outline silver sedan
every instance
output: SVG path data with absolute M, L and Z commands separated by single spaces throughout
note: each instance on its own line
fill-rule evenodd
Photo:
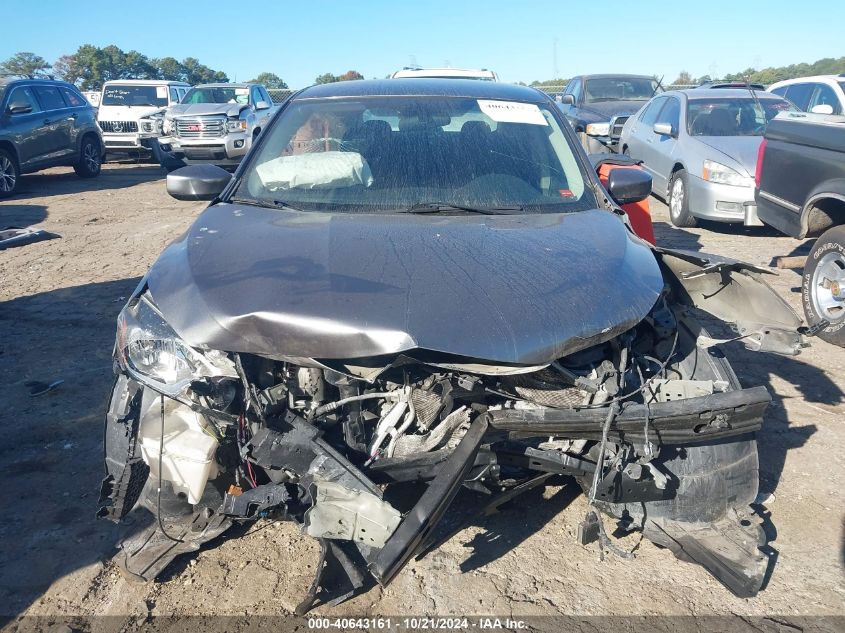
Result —
M 668 201 L 672 224 L 683 227 L 695 226 L 697 218 L 724 222 L 742 222 L 747 225 L 758 225 L 754 200 L 754 180 L 758 151 L 766 125 L 778 112 L 795 109 L 788 101 L 764 92 L 753 92 L 747 89 L 694 89 L 662 93 L 651 100 L 635 115 L 630 117 L 623 128 L 620 143 L 623 152 L 643 161 L 644 168 L 653 176 L 652 192 Z

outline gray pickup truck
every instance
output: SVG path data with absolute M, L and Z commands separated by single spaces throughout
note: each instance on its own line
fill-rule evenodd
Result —
M 163 137 L 159 138 L 160 160 L 163 166 L 169 169 L 180 164 L 214 164 L 223 167 L 236 167 L 250 147 L 253 141 L 267 124 L 278 108 L 273 102 L 266 88 L 259 84 L 248 84 L 223 83 L 199 85 L 191 89 L 179 103 L 166 111 L 163 122 Z
M 798 238 L 817 238 L 805 262 L 802 278 L 802 302 L 809 326 L 817 328 L 819 337 L 836 345 L 845 346 L 845 116 L 804 113 L 782 113 L 769 123 L 758 153 L 755 195 L 759 219 L 786 234 Z

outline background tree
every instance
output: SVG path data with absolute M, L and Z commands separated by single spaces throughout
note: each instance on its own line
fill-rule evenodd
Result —
M 196 58 L 188 57 L 181 62 L 186 72 L 184 81 L 192 85 L 216 82 L 228 82 L 228 77 L 221 71 L 216 71 L 200 63 Z
M 53 63 L 53 74 L 59 79 L 75 84 L 80 80 L 80 71 L 76 64 L 75 56 L 69 55 L 62 55 Z
M 330 73 L 325 73 L 315 78 L 314 83 L 318 85 L 336 82 L 339 80 L 338 77 Z
M 249 81 L 249 83 L 260 83 L 271 89 L 287 89 L 288 86 L 284 80 L 274 73 L 270 72 L 261 72 L 256 78 Z
M 43 58 L 30 52 L 19 52 L 0 64 L 0 74 L 6 74 L 24 77 L 30 77 L 45 76 L 51 65 Z
M 359 80 L 363 80 L 364 76 L 359 72 L 354 70 L 350 70 L 345 73 L 341 75 L 337 78 L 338 81 Z
M 166 80 L 177 81 L 183 81 L 187 73 L 185 68 L 179 61 L 172 57 L 166 57 L 158 59 L 151 59 L 150 62 L 155 68 L 157 73 L 157 78 Z
M 686 70 L 682 70 L 679 74 L 677 78 L 673 81 L 671 85 L 691 85 L 697 83 L 693 77 Z

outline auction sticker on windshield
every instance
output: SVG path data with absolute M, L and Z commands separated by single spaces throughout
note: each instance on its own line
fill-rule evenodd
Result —
M 548 125 L 548 123 L 536 104 L 522 103 L 506 101 L 486 100 L 477 100 L 480 110 L 494 121 L 505 123 L 519 123 L 539 125 Z
M 165 86 L 156 86 L 156 98 L 167 98 L 167 87 Z

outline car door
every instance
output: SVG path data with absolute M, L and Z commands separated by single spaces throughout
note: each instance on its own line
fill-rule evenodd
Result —
M 2 127 L 8 131 L 8 136 L 13 139 L 21 170 L 25 171 L 43 161 L 45 156 L 48 152 L 48 131 L 43 123 L 44 114 L 30 86 L 17 86 L 10 91 L 3 106 L 2 115 Z M 14 107 L 23 109 L 17 112 L 10 111 Z
M 80 147 L 81 137 L 83 134 L 91 129 L 90 125 L 93 121 L 94 115 L 91 107 L 81 94 L 72 89 L 63 87 L 58 88 L 68 107 L 72 121 L 71 139 L 72 145 L 75 149 Z
M 657 117 L 651 129 L 643 134 L 651 133 L 645 144 L 643 160 L 649 165 L 653 180 L 653 190 L 664 193 L 668 188 L 668 180 L 674 166 L 678 135 L 680 131 L 681 99 L 676 96 L 670 96 L 666 100 Z M 666 124 L 672 127 L 673 134 L 656 134 L 653 129 L 654 124 Z
M 645 161 L 646 148 L 650 139 L 653 134 L 653 125 L 667 97 L 660 96 L 653 99 L 635 116 L 630 128 L 630 135 L 626 140 L 627 153 L 633 158 Z M 644 168 L 651 173 L 649 167 L 644 164 Z
M 41 106 L 44 115 L 43 124 L 46 128 L 45 137 L 47 145 L 47 152 L 44 157 L 46 161 L 52 163 L 61 161 L 78 150 L 74 142 L 74 131 L 76 115 L 73 111 L 65 102 L 58 88 L 54 85 L 33 85 L 33 90 Z
M 574 78 L 569 83 L 564 91 L 564 95 L 571 95 L 576 103 L 570 104 L 561 103 L 560 108 L 569 122 L 575 127 L 577 123 L 577 114 L 576 112 L 581 92 L 581 88 L 582 80 L 579 78 Z

